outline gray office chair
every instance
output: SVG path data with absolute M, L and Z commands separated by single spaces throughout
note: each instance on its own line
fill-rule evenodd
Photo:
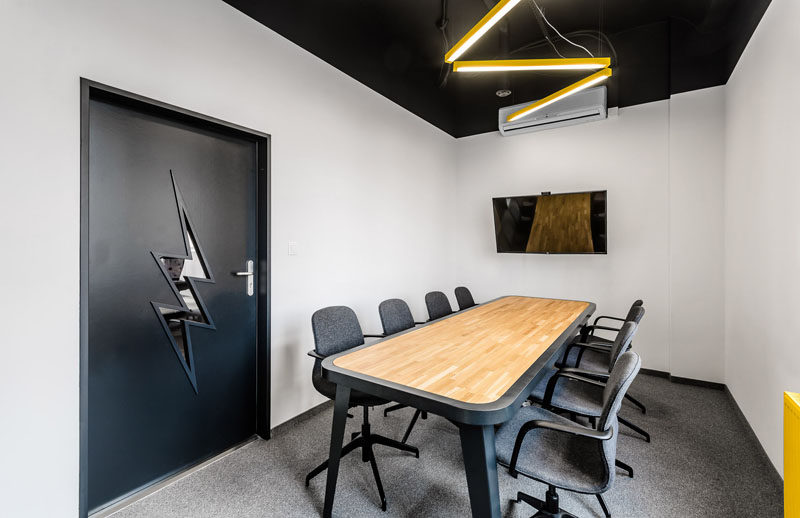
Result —
M 595 324 L 601 318 L 612 318 L 616 320 L 622 320 L 615 317 L 597 317 L 593 326 L 585 326 L 578 341 L 567 346 L 560 367 L 574 367 L 592 371 L 605 372 L 614 341 L 594 335 L 595 330 L 619 331 L 620 328 L 605 327 Z M 633 322 L 638 325 L 645 314 L 645 308 L 638 299 L 631 307 L 623 322 Z M 639 408 L 643 414 L 646 414 L 646 406 L 628 392 L 626 399 Z
M 619 321 L 623 321 L 627 320 L 627 316 L 626 318 L 602 315 L 595 318 L 594 325 L 596 325 L 600 320 L 605 319 L 609 319 Z M 632 304 L 630 309 L 628 315 L 630 315 L 630 310 L 637 306 L 643 306 L 643 300 L 637 298 Z
M 597 388 L 604 385 L 603 380 L 608 379 L 618 360 L 627 350 L 636 332 L 638 325 L 633 322 L 625 322 L 622 327 L 613 345 L 612 350 L 606 365 L 602 370 L 593 371 L 571 368 L 562 368 L 557 371 L 548 379 L 538 384 L 531 394 L 530 400 L 541 404 L 544 409 L 555 409 L 577 415 L 588 417 L 591 423 L 601 416 L 602 408 L 602 390 Z M 619 417 L 619 422 L 643 436 L 648 443 L 651 439 L 647 432 L 624 418 Z M 576 377 L 592 380 L 591 384 L 573 383 Z M 628 465 L 622 466 L 629 471 L 632 477 L 632 471 Z
M 637 317 L 637 308 L 643 307 L 643 300 L 637 299 L 631 305 L 625 317 L 619 317 L 604 315 L 596 317 L 592 325 L 583 326 L 581 330 L 581 337 L 582 341 L 591 336 L 593 342 L 609 344 L 613 343 L 613 340 L 594 335 L 594 330 L 603 330 L 618 331 L 618 328 L 614 328 L 607 326 L 602 326 L 597 323 L 604 319 L 619 321 L 622 323 L 633 320 L 638 324 L 642 317 L 643 313 Z
M 603 370 L 608 362 L 608 357 L 615 339 L 609 339 L 595 335 L 595 331 L 602 330 L 619 333 L 621 327 L 613 327 L 594 325 L 584 326 L 575 341 L 567 346 L 562 361 L 562 366 L 578 367 L 582 366 L 591 370 Z M 644 306 L 632 306 L 623 322 L 631 322 L 639 324 L 646 312 Z M 590 343 L 593 347 L 586 347 Z
M 458 305 L 460 310 L 467 309 L 476 305 L 469 289 L 465 287 L 461 286 L 456 288 L 455 289 L 455 294 Z
M 420 322 L 415 322 L 412 314 L 406 302 L 400 299 L 388 299 L 379 304 L 379 314 L 384 332 L 384 336 L 389 336 L 415 327 Z M 417 409 L 414 414 L 410 423 L 407 428 L 401 441 L 402 443 L 406 443 L 412 430 L 417 422 L 418 418 L 427 419 L 427 412 Z M 391 412 L 405 407 L 408 405 L 396 404 L 384 409 L 384 418 Z
M 633 303 L 625 317 L 598 316 L 592 325 L 588 326 L 583 326 L 582 330 L 582 335 L 586 338 L 590 338 L 592 342 L 611 344 L 613 340 L 595 335 L 595 331 L 599 330 L 614 331 L 618 331 L 619 327 L 612 327 L 605 325 L 602 326 L 597 323 L 602 319 L 609 319 L 618 321 L 623 323 L 627 321 L 633 321 L 639 324 L 644 315 L 644 306 L 640 299 Z
M 321 363 L 324 358 L 364 344 L 364 336 L 357 318 L 352 309 L 344 306 L 333 306 L 318 310 L 312 316 L 312 326 L 315 344 L 315 349 L 308 353 L 315 359 L 312 375 L 312 382 L 316 390 L 326 397 L 335 400 L 336 385 L 323 377 Z M 386 500 L 373 450 L 374 445 L 382 445 L 412 453 L 418 458 L 420 453 L 416 448 L 382 436 L 371 433 L 369 421 L 369 407 L 386 404 L 388 401 L 352 389 L 350 396 L 350 407 L 359 406 L 363 407 L 363 420 L 361 431 L 353 434 L 353 439 L 341 450 L 342 457 L 359 448 L 362 452 L 362 461 L 370 463 L 380 497 L 382 510 L 386 511 Z M 311 479 L 328 468 L 328 459 L 308 473 L 305 481 L 307 488 Z
M 613 486 L 616 472 L 615 463 L 618 429 L 617 416 L 625 393 L 640 369 L 641 361 L 635 352 L 625 352 L 620 357 L 602 390 L 602 409 L 596 429 L 587 428 L 542 408 L 531 406 L 522 408 L 513 419 L 503 424 L 496 433 L 496 447 L 498 462 L 508 467 L 510 474 L 515 478 L 520 474 L 548 485 L 545 502 L 522 492 L 517 492 L 516 503 L 523 501 L 538 510 L 536 517 L 567 518 L 575 516 L 560 509 L 557 488 L 585 494 L 595 494 L 606 518 L 612 517 L 601 495 Z
M 446 295 L 439 291 L 434 291 L 426 294 L 425 299 L 426 306 L 429 314 L 429 322 L 449 315 L 453 313 L 452 308 Z
M 380 303 L 378 309 L 385 337 L 391 335 L 413 328 L 417 324 L 423 324 L 415 321 L 409 307 L 406 302 L 401 299 L 387 299 Z

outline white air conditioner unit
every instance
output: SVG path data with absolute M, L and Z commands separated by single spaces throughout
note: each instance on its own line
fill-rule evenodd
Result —
M 597 86 L 579 92 L 551 104 L 513 122 L 507 122 L 507 116 L 529 105 L 533 101 L 499 109 L 499 130 L 502 135 L 506 136 L 572 125 L 586 122 L 607 119 L 607 95 L 605 86 Z

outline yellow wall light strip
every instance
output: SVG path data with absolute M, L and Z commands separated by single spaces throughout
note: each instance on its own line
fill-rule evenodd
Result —
M 796 393 L 784 392 L 784 514 L 785 518 L 800 518 L 800 394 Z
M 568 96 L 590 87 L 606 79 L 612 75 L 612 69 L 605 68 L 573 84 L 523 108 L 511 114 L 507 118 L 507 122 L 511 122 L 525 116 Z
M 610 67 L 610 58 L 604 57 L 602 58 L 576 58 L 554 59 L 530 59 L 475 61 L 454 61 L 453 66 L 453 72 L 485 72 L 518 71 L 565 70 L 595 70 Z
M 493 26 L 509 12 L 512 8 L 518 4 L 521 0 L 500 0 L 479 22 L 446 53 L 445 57 L 445 61 L 449 63 L 453 62 L 476 42 Z

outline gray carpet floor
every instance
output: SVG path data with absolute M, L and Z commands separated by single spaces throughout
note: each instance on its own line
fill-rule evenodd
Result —
M 621 426 L 617 457 L 633 466 L 636 472 L 632 480 L 619 471 L 613 488 L 604 495 L 614 518 L 663 517 L 783 517 L 782 483 L 724 391 L 678 384 L 659 377 L 640 375 L 629 391 L 648 407 L 645 416 L 626 401 L 621 414 L 652 433 L 652 444 Z M 111 515 L 115 518 L 154 517 L 293 517 L 320 516 L 324 497 L 325 473 L 314 479 L 308 489 L 304 485 L 305 474 L 327 456 L 332 410 L 330 404 L 321 411 L 277 428 L 271 441 L 254 441 L 208 466 Z M 457 429 L 443 418 L 432 416 L 418 424 L 408 442 L 420 448 L 420 459 L 378 445 L 376 455 L 387 496 L 388 512 L 382 513 L 370 468 L 355 452 L 342 460 L 334 510 L 335 517 L 446 517 L 469 516 L 470 510 Z M 502 467 L 498 468 L 503 517 L 526 517 L 534 514 L 530 506 L 509 503 L 519 489 L 542 499 L 546 486 L 524 478 L 512 479 Z M 404 408 L 384 418 L 381 411 L 372 412 L 373 432 L 400 439 L 413 411 Z M 595 497 L 561 492 L 562 508 L 581 517 L 603 517 Z M 348 434 L 359 429 L 361 418 L 348 420 Z

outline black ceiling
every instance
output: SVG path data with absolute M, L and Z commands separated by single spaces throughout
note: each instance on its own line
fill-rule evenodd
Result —
M 446 35 L 449 47 L 459 40 L 497 0 L 225 0 L 226 2 L 349 75 L 455 137 L 497 130 L 497 108 L 539 99 L 581 78 L 581 73 L 570 72 L 491 74 L 452 74 L 442 67 L 446 46 L 438 25 L 446 5 Z M 549 21 L 564 35 L 597 55 L 611 56 L 614 75 L 608 84 L 610 105 L 627 106 L 668 98 L 670 94 L 724 84 L 771 0 L 536 0 Z M 509 59 L 559 57 L 544 37 L 532 0 L 524 0 L 470 50 L 461 59 Z M 552 29 L 547 32 L 560 53 L 567 57 L 587 56 L 585 52 L 559 39 Z M 507 86 L 513 95 L 499 99 L 494 92 Z M 606 35 L 610 45 L 597 35 L 598 31 Z

